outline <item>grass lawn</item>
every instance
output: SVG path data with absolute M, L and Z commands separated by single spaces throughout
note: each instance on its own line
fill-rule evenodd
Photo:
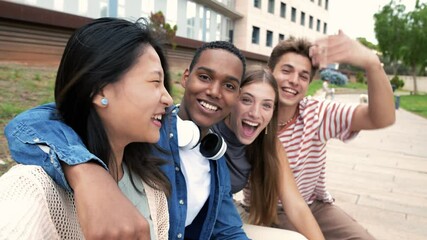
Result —
M 427 94 L 423 94 L 425 95 L 404 95 L 400 96 L 400 106 L 404 109 L 419 115 L 425 118 L 427 118 Z
M 57 68 L 37 67 L 31 67 L 23 65 L 0 64 L 0 176 L 9 169 L 14 163 L 10 157 L 6 140 L 4 136 L 4 127 L 13 117 L 25 110 L 45 103 L 54 101 L 54 85 Z M 180 73 L 172 73 L 171 76 L 173 84 L 172 89 L 172 95 L 174 99 L 174 103 L 179 103 L 184 90 L 179 83 L 181 78 Z
M 19 113 L 29 108 L 45 103 L 53 101 L 53 91 L 54 81 L 56 74 L 56 69 L 50 68 L 38 68 L 19 65 L 0 65 L 0 175 L 9 168 L 11 167 L 13 162 L 9 156 L 9 153 L 6 140 L 4 136 L 4 128 L 8 121 Z
M 322 88 L 322 84 L 323 82 L 319 80 L 313 80 L 309 85 L 309 87 L 307 91 L 307 94 L 306 95 L 314 96 L 317 91 Z

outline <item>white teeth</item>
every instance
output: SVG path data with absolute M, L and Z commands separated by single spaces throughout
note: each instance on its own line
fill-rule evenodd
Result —
M 162 119 L 162 115 L 160 114 L 156 114 L 158 115 L 154 115 L 153 118 L 153 119 L 161 121 Z
M 257 123 L 252 122 L 245 120 L 243 120 L 244 123 L 253 127 L 256 127 L 260 125 Z
M 203 101 L 201 101 L 200 104 L 204 107 L 208 109 L 213 111 L 217 111 L 218 107 L 210 104 Z
M 282 88 L 283 91 L 293 94 L 297 94 L 297 91 L 293 89 L 289 88 Z

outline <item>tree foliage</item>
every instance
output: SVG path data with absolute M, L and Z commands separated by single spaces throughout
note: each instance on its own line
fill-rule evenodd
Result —
M 391 61 L 396 61 L 402 59 L 401 49 L 406 39 L 404 33 L 407 24 L 407 20 L 405 14 L 405 6 L 401 4 L 397 4 L 392 0 L 389 4 L 385 5 L 378 13 L 374 14 L 375 24 L 374 28 L 377 41 L 378 41 L 378 46 L 383 55 L 389 57 Z
M 363 45 L 370 49 L 378 51 L 379 50 L 377 45 L 376 45 L 373 43 L 369 41 L 365 38 L 364 37 L 360 37 L 356 39 Z
M 149 18 L 150 20 L 150 24 L 153 30 L 159 37 L 164 38 L 175 48 L 176 44 L 175 45 L 174 39 L 176 35 L 177 28 L 177 24 L 173 26 L 168 23 L 166 23 L 165 18 L 162 12 L 160 11 L 159 11 L 155 13 L 151 13 Z
M 416 76 L 424 71 L 427 65 L 427 37 L 427 6 L 425 3 L 421 3 L 417 0 L 416 5 L 414 10 L 409 12 L 405 12 L 405 6 L 401 4 L 397 4 L 392 0 L 391 2 L 383 7 L 379 12 L 374 15 L 375 21 L 375 32 L 379 48 L 385 57 L 389 58 L 393 62 L 401 61 L 407 66 L 411 68 L 411 70 L 414 82 L 414 94 L 418 93 L 416 78 Z

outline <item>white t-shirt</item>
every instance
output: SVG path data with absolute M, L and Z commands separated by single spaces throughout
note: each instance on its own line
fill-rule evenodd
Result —
M 181 170 L 183 174 L 186 181 L 187 193 L 187 207 L 186 226 L 190 225 L 200 211 L 204 205 L 209 196 L 210 192 L 211 177 L 209 160 L 207 158 L 203 157 L 199 150 L 199 145 L 198 145 L 192 149 L 188 150 L 179 149 L 179 153 L 181 161 Z M 180 134 L 180 130 L 178 127 L 177 130 L 178 135 Z

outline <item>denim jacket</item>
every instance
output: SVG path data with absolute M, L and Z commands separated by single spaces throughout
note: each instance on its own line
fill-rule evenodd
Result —
M 97 162 L 107 170 L 107 166 L 98 158 L 89 152 L 76 133 L 69 127 L 65 123 L 61 122 L 53 104 L 46 104 L 27 111 L 19 115 L 8 124 L 5 129 L 5 135 L 8 141 L 12 157 L 17 163 L 39 165 L 60 185 L 66 189 L 71 190 L 65 178 L 60 162 L 62 161 L 69 165 L 73 165 L 93 161 Z M 210 160 L 211 172 L 211 188 L 206 219 L 201 227 L 200 239 L 248 239 L 242 228 L 242 222 L 232 200 L 229 174 L 224 157 L 218 160 Z M 172 106 L 168 110 L 162 125 L 158 147 L 167 151 L 154 150 L 153 154 L 169 162 L 161 168 L 171 182 L 172 192 L 168 200 L 170 219 L 169 239 L 183 239 L 184 235 L 187 206 L 187 195 L 185 178 L 181 171 L 176 125 L 178 108 Z

